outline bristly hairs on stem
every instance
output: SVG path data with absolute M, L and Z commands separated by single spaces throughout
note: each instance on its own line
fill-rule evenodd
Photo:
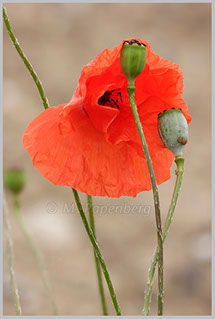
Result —
M 172 220 L 176 205 L 183 177 L 184 169 L 184 161 L 183 157 L 179 156 L 180 157 L 176 157 L 175 161 L 177 166 L 176 179 L 175 185 L 171 202 L 168 213 L 163 230 L 163 243 L 164 243 L 168 234 Z M 145 294 L 144 304 L 143 315 L 149 316 L 151 298 L 152 288 L 153 281 L 156 267 L 158 260 L 158 249 L 157 247 L 154 254 L 152 263 L 150 268 L 148 272 L 148 277 Z

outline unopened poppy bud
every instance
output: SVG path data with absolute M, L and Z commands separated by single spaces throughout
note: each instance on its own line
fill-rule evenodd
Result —
M 182 156 L 183 154 L 183 150 L 188 140 L 188 126 L 186 118 L 184 117 L 183 112 L 179 109 L 175 109 L 173 108 L 158 115 L 158 128 L 159 134 L 165 146 L 173 152 L 175 156 Z
M 121 52 L 120 57 L 120 62 L 122 71 L 126 77 L 128 81 L 128 86 L 130 85 L 134 85 L 134 82 L 136 78 L 144 69 L 146 62 L 146 48 L 145 44 L 136 40 L 132 40 L 128 41 L 124 41 Z
M 9 169 L 11 170 L 7 170 L 4 174 L 4 184 L 5 188 L 12 192 L 14 194 L 18 194 L 24 189 L 26 182 L 26 178 L 24 170 L 20 169 Z

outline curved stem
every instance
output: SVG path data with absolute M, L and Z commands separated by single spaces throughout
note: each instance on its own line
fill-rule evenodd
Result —
M 8 264 L 9 268 L 10 278 L 11 291 L 12 293 L 15 311 L 16 315 L 22 315 L 22 312 L 20 304 L 19 294 L 17 286 L 14 268 L 14 261 L 13 244 L 11 236 L 10 225 L 8 217 L 8 208 L 7 203 L 5 197 L 3 197 L 3 204 L 4 208 L 3 210 L 5 227 L 7 246 Z
M 101 300 L 101 304 L 103 312 L 103 315 L 108 315 L 106 301 L 105 296 L 103 283 L 101 270 L 100 267 L 100 263 L 95 251 L 94 250 L 94 254 L 96 269 L 98 281 L 99 291 Z M 88 207 L 89 217 L 89 221 L 91 229 L 96 240 L 95 225 L 94 214 L 93 209 L 92 196 L 88 195 L 87 196 Z
M 134 84 L 130 84 L 127 88 L 129 96 L 129 100 L 132 111 L 141 141 L 143 149 L 145 155 L 150 176 L 153 193 L 155 211 L 156 227 L 157 234 L 158 250 L 158 315 L 163 315 L 163 246 L 162 229 L 161 224 L 160 207 L 159 200 L 158 189 L 154 173 L 152 162 L 146 141 L 143 131 L 141 123 L 139 117 L 135 101 L 135 97 L 134 94 L 135 88 Z
M 180 189 L 183 177 L 184 167 L 184 159 L 181 157 L 176 157 L 175 161 L 177 166 L 177 176 L 175 184 L 175 186 L 172 198 L 167 217 L 163 230 L 163 242 L 165 242 L 171 223 L 174 212 L 176 205 Z M 153 280 L 156 267 L 158 259 L 158 248 L 157 248 L 154 254 L 152 264 L 149 270 L 148 280 L 146 288 L 143 314 L 148 316 L 149 314 L 151 298 Z
M 93 246 L 96 253 L 99 259 L 101 266 L 103 270 L 104 274 L 111 296 L 117 315 L 121 315 L 120 309 L 118 304 L 113 286 L 102 255 L 101 254 L 97 243 L 91 229 L 90 228 L 84 213 L 77 191 L 74 189 L 72 189 L 75 197 L 76 203 L 86 230 Z M 28 60 L 26 56 L 22 50 L 11 28 L 7 14 L 5 8 L 3 8 L 3 17 L 5 24 L 6 27 L 10 37 L 18 53 L 26 66 L 32 77 L 37 87 L 45 109 L 47 109 L 49 106 L 48 100 L 43 89 L 42 84 L 32 66 Z
M 107 284 L 110 294 L 117 315 L 120 316 L 121 314 L 120 308 L 117 299 L 112 282 L 108 271 L 105 262 L 104 258 L 101 253 L 98 245 L 91 229 L 88 223 L 87 219 L 83 210 L 81 202 L 78 193 L 75 189 L 72 188 L 72 189 L 76 203 L 83 223 L 88 236 L 90 240 L 96 254 L 100 262 Z
M 20 209 L 20 202 L 18 196 L 14 196 L 14 214 L 17 222 L 35 258 L 35 259 L 40 271 L 42 280 L 45 288 L 49 297 L 51 303 L 52 309 L 53 314 L 56 315 L 58 314 L 57 307 L 54 295 L 53 294 L 51 285 L 48 278 L 48 275 L 45 263 L 42 255 L 37 245 L 28 229 L 28 228 L 25 223 L 23 216 Z
M 3 17 L 6 28 L 11 39 L 17 51 L 28 70 L 32 77 L 37 87 L 43 104 L 45 109 L 46 109 L 49 107 L 49 103 L 44 91 L 42 84 L 27 57 L 21 48 L 21 47 L 11 28 L 8 16 L 5 8 L 3 6 Z

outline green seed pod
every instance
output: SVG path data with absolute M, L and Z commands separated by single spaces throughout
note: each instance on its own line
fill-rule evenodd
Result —
M 18 169 L 9 169 L 11 170 L 7 170 L 4 174 L 4 185 L 6 189 L 10 191 L 14 194 L 18 194 L 24 189 L 26 182 L 26 178 L 24 170 Z
M 188 125 L 185 117 L 184 116 L 182 111 L 178 109 L 171 109 L 169 110 L 164 112 L 158 115 L 158 128 L 159 134 L 165 146 L 173 152 L 175 156 L 182 156 L 183 154 L 183 150 L 188 140 Z
M 129 41 L 125 41 L 123 44 L 120 56 L 120 62 L 122 71 L 126 77 L 128 81 L 128 86 L 130 85 L 134 85 L 134 82 L 136 78 L 144 69 L 146 62 L 146 48 L 145 44 L 140 42 L 136 40 L 131 40 Z

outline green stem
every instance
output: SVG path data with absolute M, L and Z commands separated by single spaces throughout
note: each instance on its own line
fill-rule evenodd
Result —
M 49 297 L 52 308 L 52 311 L 54 315 L 58 315 L 57 307 L 54 295 L 53 294 L 51 285 L 48 278 L 48 275 L 45 263 L 42 255 L 37 245 L 28 229 L 27 225 L 25 223 L 20 207 L 20 203 L 18 195 L 14 196 L 14 214 L 17 222 L 33 254 L 40 271 L 42 280 L 47 293 Z
M 42 84 L 27 57 L 21 48 L 21 47 L 11 28 L 8 16 L 5 8 L 3 6 L 3 17 L 6 28 L 11 39 L 17 51 L 28 70 L 34 81 L 37 87 L 43 104 L 45 109 L 46 109 L 49 107 L 49 103 L 44 91 Z
M 94 255 L 98 282 L 100 296 L 102 309 L 103 311 L 103 315 L 108 315 L 106 301 L 105 296 L 103 283 L 102 276 L 99 259 L 97 256 L 96 252 L 94 250 Z M 95 225 L 94 214 L 93 209 L 92 196 L 88 195 L 87 196 L 88 208 L 89 216 L 89 220 L 91 229 L 93 234 L 96 240 Z
M 176 205 L 180 189 L 183 177 L 184 167 L 184 160 L 182 157 L 178 156 L 175 160 L 177 167 L 177 176 L 174 190 L 171 203 L 169 209 L 166 221 L 164 226 L 163 233 L 163 242 L 165 242 L 171 223 L 174 212 Z M 158 248 L 157 248 L 154 254 L 154 258 L 153 259 L 152 264 L 149 270 L 148 280 L 146 288 L 143 314 L 149 316 L 151 297 L 153 280 L 158 259 Z
M 107 284 L 110 294 L 114 307 L 118 316 L 121 316 L 121 312 L 114 289 L 109 273 L 106 266 L 104 258 L 101 253 L 98 245 L 91 229 L 88 223 L 87 219 L 83 210 L 81 202 L 78 193 L 75 189 L 72 188 L 72 189 L 76 203 L 83 223 L 88 236 L 90 240 L 96 254 L 100 262 Z
M 74 189 L 72 189 L 75 197 L 76 203 L 86 230 L 93 246 L 96 253 L 99 259 L 101 266 L 103 270 L 104 274 L 111 296 L 117 315 L 121 315 L 120 309 L 118 304 L 113 286 L 108 272 L 105 264 L 103 256 L 102 256 L 97 243 L 88 223 L 83 210 L 82 207 L 77 191 Z M 37 87 L 43 103 L 44 108 L 47 109 L 49 106 L 48 100 L 43 89 L 42 84 L 32 66 L 23 52 L 11 28 L 7 14 L 5 8 L 3 8 L 3 17 L 5 24 L 6 27 L 10 37 L 18 53 L 26 66 L 32 77 Z
M 22 315 L 22 312 L 20 304 L 19 294 L 17 286 L 14 268 L 14 261 L 13 244 L 11 234 L 9 219 L 8 215 L 8 207 L 5 196 L 4 198 L 3 196 L 3 202 L 4 208 L 3 213 L 4 211 L 4 220 L 6 236 L 7 248 L 8 263 L 10 276 L 10 282 L 14 305 L 16 315 L 18 316 Z
M 134 82 L 127 87 L 129 96 L 129 100 L 132 111 L 141 141 L 143 149 L 145 155 L 148 168 L 152 186 L 154 202 L 155 212 L 156 226 L 158 246 L 158 315 L 163 315 L 163 246 L 162 231 L 160 211 L 159 197 L 158 193 L 158 189 L 154 173 L 152 162 L 146 141 L 141 124 L 136 106 L 134 93 L 135 89 Z
M 17 197 L 14 201 L 15 216 L 26 239 L 35 257 L 41 272 L 42 279 L 45 287 L 50 299 L 52 307 L 53 314 L 57 315 L 57 308 L 54 296 L 53 295 L 50 283 L 49 284 L 46 268 L 42 256 L 37 247 L 32 237 L 25 224 L 22 214 L 21 214 L 18 200 Z M 17 51 L 28 70 L 34 81 L 36 85 L 40 95 L 44 107 L 46 110 L 49 106 L 48 100 L 45 94 L 42 84 L 32 66 L 27 57 L 21 48 L 20 45 L 11 28 L 8 16 L 4 7 L 3 8 L 3 17 L 7 31 Z

